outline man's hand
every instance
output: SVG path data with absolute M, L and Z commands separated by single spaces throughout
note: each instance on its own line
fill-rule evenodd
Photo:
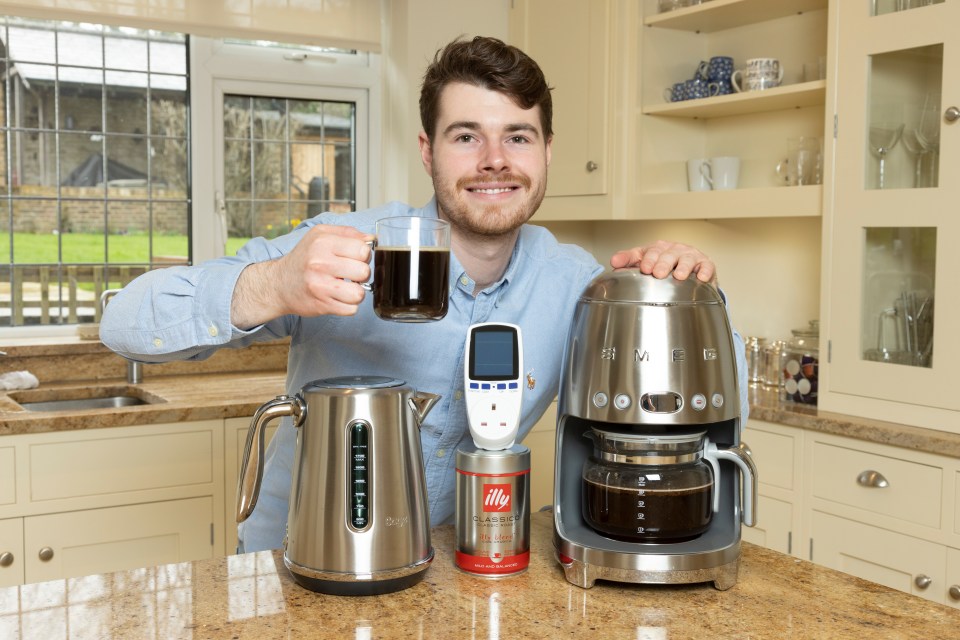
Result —
M 366 282 L 370 276 L 369 262 L 371 250 L 367 242 L 374 238 L 350 227 L 321 224 L 311 228 L 290 253 L 278 259 L 250 265 L 241 274 L 234 291 L 231 308 L 231 320 L 238 328 L 247 329 L 288 314 L 310 317 L 322 315 L 350 316 L 356 313 L 365 293 L 359 283 Z
M 672 273 L 677 280 L 684 280 L 694 273 L 698 280 L 717 286 L 716 265 L 705 254 L 693 247 L 679 243 L 658 241 L 653 244 L 617 252 L 610 258 L 610 264 L 614 269 L 637 268 L 644 274 L 651 274 L 658 278 L 665 278 Z

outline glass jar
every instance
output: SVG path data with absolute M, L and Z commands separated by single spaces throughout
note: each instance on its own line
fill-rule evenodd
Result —
M 788 342 L 784 350 L 783 365 L 783 397 L 786 401 L 813 405 L 817 405 L 819 368 L 819 324 L 818 320 L 812 320 L 807 328 L 792 330 L 793 337 Z
M 704 460 L 705 433 L 678 435 L 636 435 L 592 430 L 586 434 L 594 443 L 593 455 L 585 461 L 582 472 L 583 492 L 582 512 L 585 522 L 600 534 L 613 538 L 633 542 L 673 542 L 694 538 L 707 530 L 712 519 L 714 480 L 713 468 Z
M 763 351 L 766 346 L 766 339 L 757 337 L 744 337 L 746 356 L 748 367 L 748 379 L 751 386 L 754 386 L 762 382 L 763 376 Z

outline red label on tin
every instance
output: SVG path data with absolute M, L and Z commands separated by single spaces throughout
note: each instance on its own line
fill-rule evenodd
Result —
M 525 570 L 529 563 L 529 551 L 514 555 L 505 556 L 495 552 L 492 556 L 477 556 L 464 553 L 456 550 L 456 564 L 463 570 L 482 575 L 495 575 L 516 573 Z
M 511 493 L 512 489 L 510 484 L 483 484 L 483 512 L 509 512 L 511 509 Z

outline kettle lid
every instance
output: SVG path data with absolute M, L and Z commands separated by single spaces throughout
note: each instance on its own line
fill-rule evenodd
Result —
M 707 304 L 723 304 L 722 298 L 715 286 L 699 281 L 693 274 L 685 280 L 679 280 L 671 276 L 662 279 L 642 273 L 637 269 L 621 269 L 600 274 L 588 284 L 581 295 L 581 301 L 620 302 L 663 305 L 698 303 Z
M 394 378 L 384 376 L 362 375 L 344 376 L 315 380 L 304 387 L 305 390 L 309 388 L 316 389 L 380 389 L 391 388 L 405 385 L 405 382 Z

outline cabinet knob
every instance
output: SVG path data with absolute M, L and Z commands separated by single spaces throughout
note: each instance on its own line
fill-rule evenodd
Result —
M 54 550 L 49 547 L 44 547 L 39 551 L 38 556 L 41 561 L 46 562 L 50 560 L 54 557 Z
M 948 592 L 949 597 L 953 600 L 960 600 L 960 586 L 955 584 L 949 587 Z
M 596 171 L 599 167 L 598 163 L 597 162 L 591 160 L 586 163 L 586 167 L 585 167 L 587 172 L 592 172 Z
M 12 565 L 15 559 L 12 553 L 7 551 L 7 552 L 0 553 L 0 567 L 8 567 Z
M 889 483 L 885 477 L 880 473 L 874 470 L 865 470 L 858 475 L 856 481 L 859 485 L 870 488 L 885 488 L 889 486 Z
M 947 108 L 945 112 L 944 117 L 947 122 L 954 122 L 960 119 L 960 110 L 956 106 L 952 106 Z
M 915 586 L 919 589 L 923 590 L 929 587 L 932 582 L 932 578 L 924 574 L 920 574 L 914 579 Z

